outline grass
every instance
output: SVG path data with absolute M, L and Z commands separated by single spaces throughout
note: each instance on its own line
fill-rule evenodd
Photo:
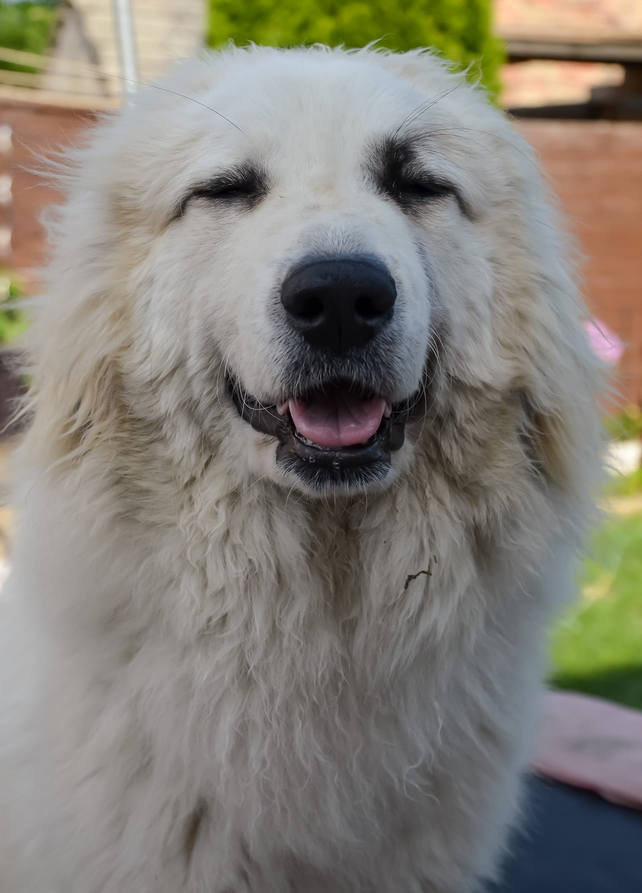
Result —
M 589 555 L 584 564 L 580 581 L 583 596 L 562 620 L 553 635 L 552 651 L 554 671 L 550 680 L 555 687 L 592 694 L 642 709 L 642 508 L 639 504 L 636 512 L 610 517 L 594 535 Z M 617 496 L 640 494 L 642 475 L 638 470 L 628 479 L 620 479 L 611 486 Z
M 628 475 L 621 475 L 615 476 L 609 485 L 608 492 L 608 496 L 631 496 L 638 495 L 642 496 L 642 466 L 640 468 Z

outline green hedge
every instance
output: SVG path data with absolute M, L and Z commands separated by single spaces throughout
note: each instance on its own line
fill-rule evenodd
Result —
M 274 46 L 293 46 L 318 42 L 330 45 L 342 44 L 348 47 L 359 47 L 376 40 L 389 49 L 402 50 L 431 45 L 462 68 L 472 64 L 471 77 L 475 79 L 481 74 L 483 81 L 493 94 L 498 89 L 498 69 L 503 59 L 502 43 L 491 34 L 491 0 L 411 0 L 403 5 L 387 0 L 353 1 L 323 0 L 317 3 L 307 0 L 209 0 L 208 40 L 211 46 L 217 47 L 232 39 L 236 44 L 243 45 L 249 41 Z
M 27 317 L 19 306 L 19 300 L 23 294 L 22 288 L 18 280 L 5 270 L 0 269 L 0 344 L 9 343 L 22 334 L 27 326 Z
M 605 417 L 605 425 L 607 432 L 612 439 L 621 441 L 636 438 L 642 438 L 642 407 L 635 404 L 628 404 L 621 411 L 616 414 Z
M 25 51 L 39 54 L 45 52 L 49 47 L 52 40 L 57 17 L 56 3 L 32 3 L 28 2 L 10 3 L 0 1 L 0 47 Z M 24 71 L 34 71 L 27 66 L 17 65 L 0 60 L 0 68 Z

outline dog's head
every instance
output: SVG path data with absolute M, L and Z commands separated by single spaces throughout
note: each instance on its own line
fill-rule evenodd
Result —
M 583 350 L 575 295 L 533 162 L 521 139 L 481 93 L 428 54 L 251 49 L 230 51 L 184 67 L 157 89 L 144 90 L 131 108 L 96 132 L 62 216 L 52 288 L 61 292 L 57 320 L 42 323 L 41 336 L 55 341 L 43 379 L 66 362 L 56 399 L 66 405 L 67 430 L 103 436 L 123 412 L 174 445 L 174 455 L 225 453 L 229 466 L 314 493 L 385 485 L 410 466 L 423 432 L 432 425 L 452 381 L 501 400 L 520 391 L 533 416 L 547 403 L 556 415 L 554 375 L 577 377 Z

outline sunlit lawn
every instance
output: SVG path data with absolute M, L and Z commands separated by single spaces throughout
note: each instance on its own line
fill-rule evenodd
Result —
M 554 686 L 594 694 L 642 709 L 642 494 L 634 482 L 625 480 L 617 484 L 614 489 L 631 495 L 633 512 L 610 517 L 593 536 L 590 556 L 585 562 L 581 576 L 582 598 L 561 621 L 553 636 L 553 655 L 554 667 L 552 682 Z

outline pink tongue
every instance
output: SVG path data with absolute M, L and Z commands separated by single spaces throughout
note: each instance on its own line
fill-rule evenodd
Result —
M 319 446 L 334 448 L 351 446 L 365 442 L 378 430 L 386 405 L 385 400 L 380 397 L 365 399 L 347 393 L 322 395 L 310 402 L 294 399 L 288 400 L 288 408 L 298 433 Z

